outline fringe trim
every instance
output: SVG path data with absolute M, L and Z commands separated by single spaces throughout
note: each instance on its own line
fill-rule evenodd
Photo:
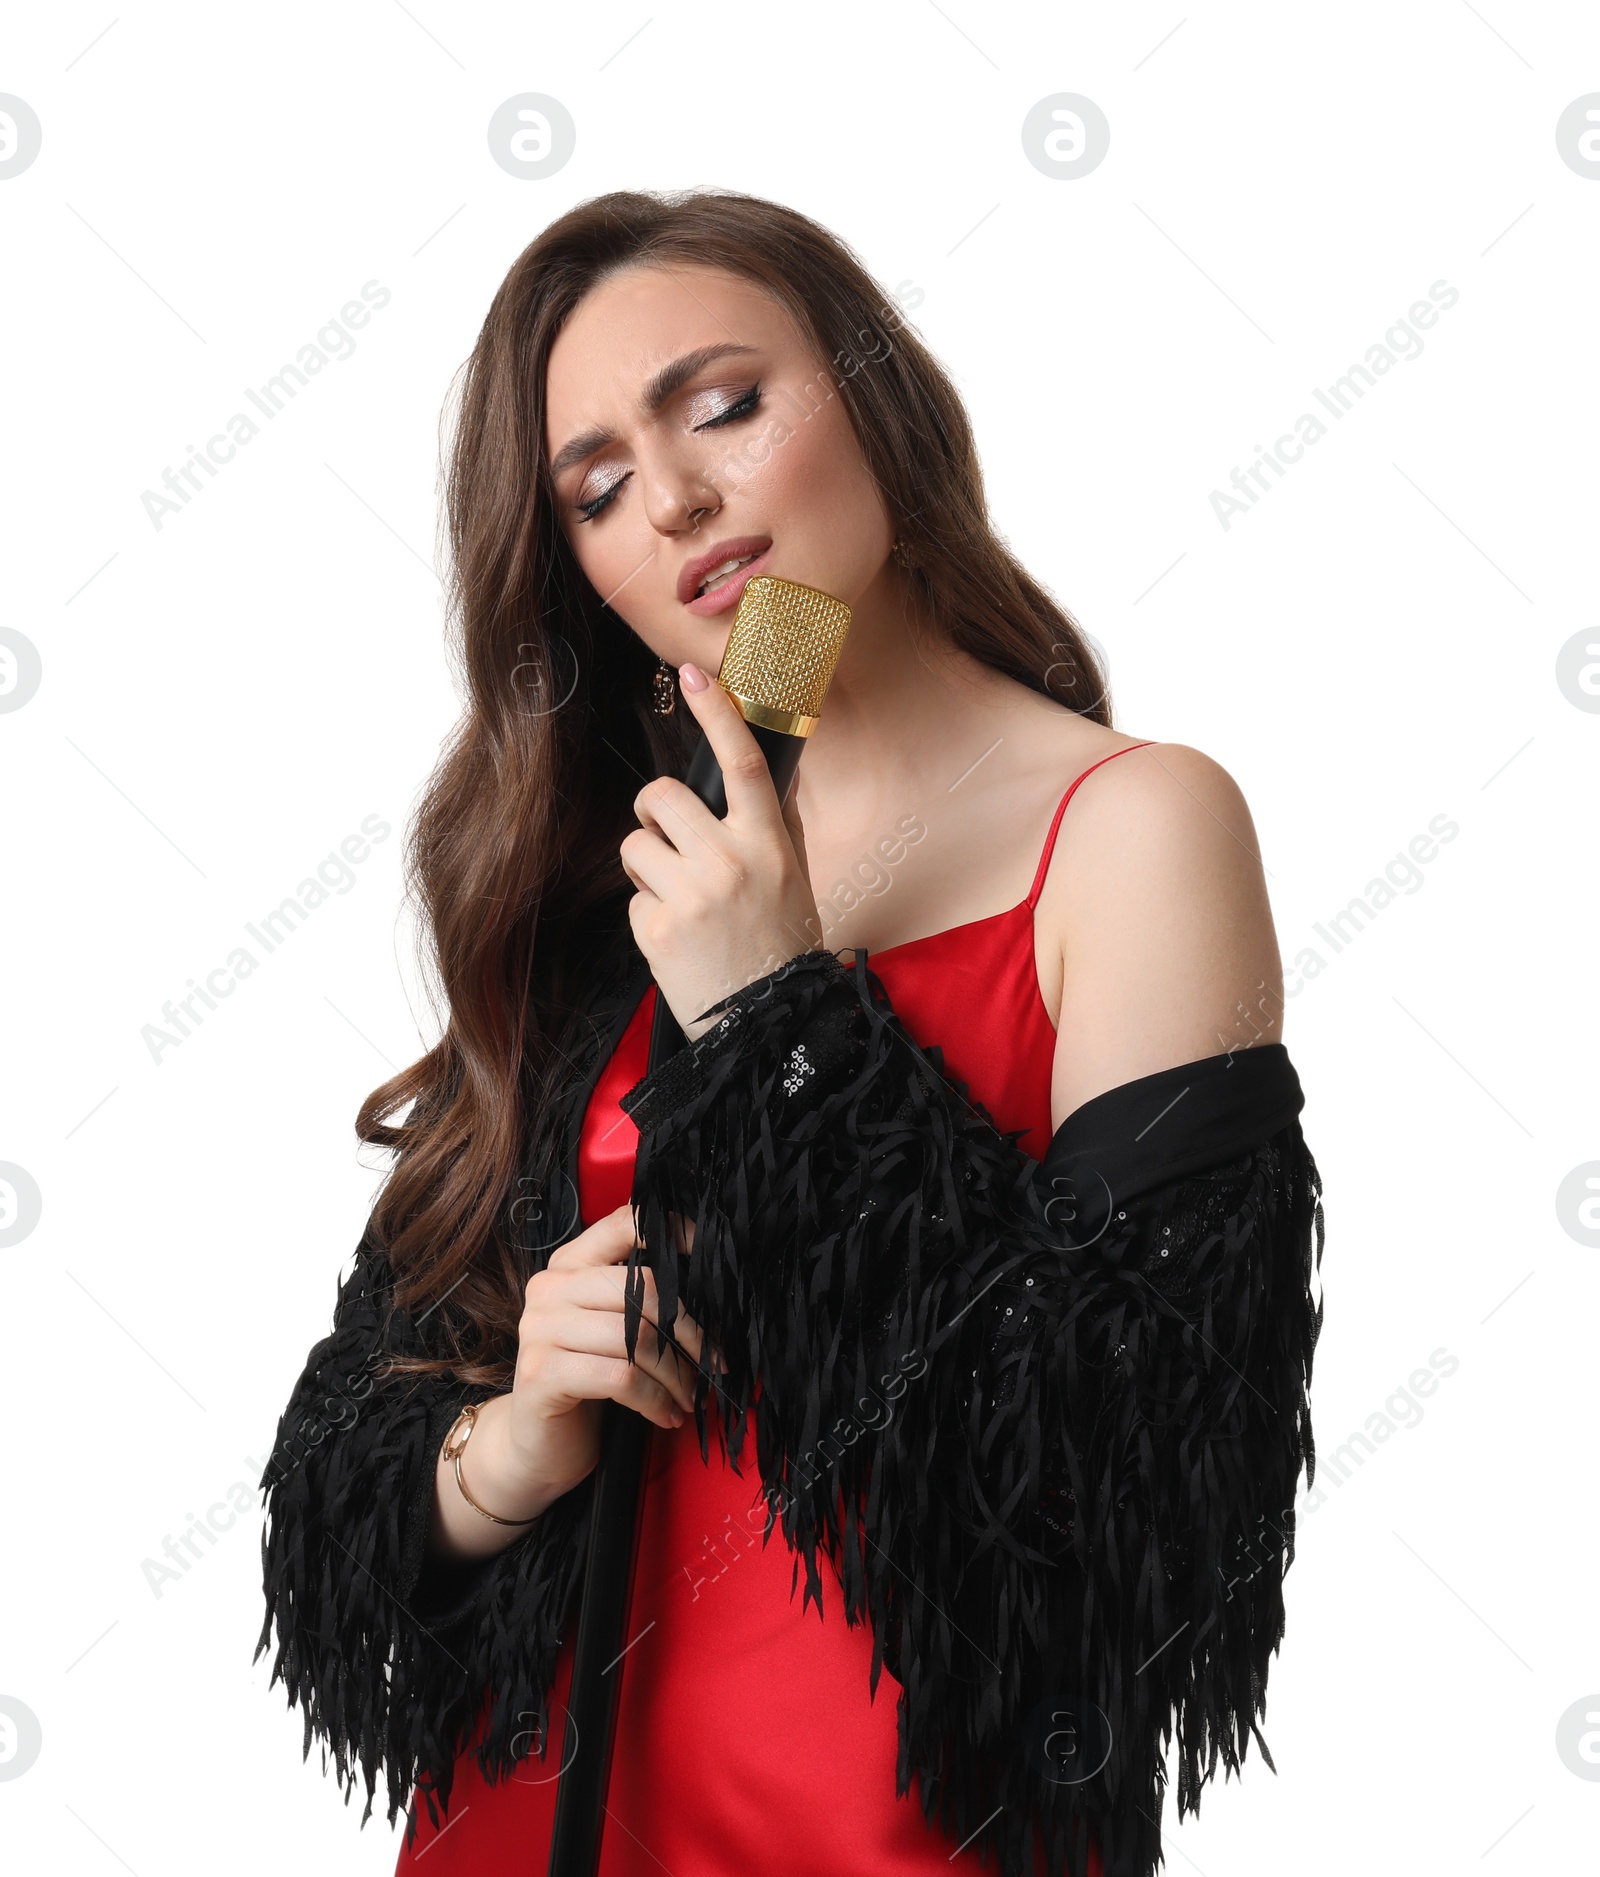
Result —
M 438 1448 L 464 1402 L 487 1394 L 441 1377 L 385 1378 L 385 1352 L 438 1356 L 406 1315 L 391 1309 L 392 1270 L 364 1238 L 350 1277 L 340 1286 L 333 1333 L 313 1349 L 284 1414 L 261 1485 L 267 1500 L 262 1569 L 267 1611 L 254 1660 L 278 1638 L 268 1687 L 284 1682 L 288 1704 L 304 1710 L 304 1758 L 317 1736 L 348 1804 L 360 1778 L 367 1794 L 361 1825 L 372 1815 L 380 1775 L 384 1777 L 391 1826 L 416 1789 L 437 1829 L 447 1809 L 457 1756 L 475 1738 L 479 1765 L 492 1784 L 532 1752 L 545 1754 L 550 1724 L 547 1702 L 561 1639 L 577 1599 L 588 1544 L 591 1480 L 556 1501 L 528 1532 L 490 1560 L 458 1566 L 428 1557 L 426 1548 Z
M 1031 1877 L 1036 1832 L 1051 1871 L 1085 1877 L 1091 1835 L 1110 1877 L 1146 1877 L 1160 1865 L 1166 1746 L 1176 1733 L 1180 1820 L 1218 1766 L 1238 1772 L 1264 1713 L 1268 1665 L 1285 1629 L 1282 1582 L 1294 1551 L 1293 1499 L 1301 1465 L 1314 1469 L 1308 1386 L 1322 1311 L 1310 1288 L 1324 1239 L 1320 1181 L 1296 1119 L 1231 1160 L 1148 1190 L 1086 1248 L 1050 1219 L 1042 1170 L 942 1073 L 942 1053 L 914 1042 L 859 954 L 854 980 L 821 967 L 766 980 L 663 1115 L 646 1078 L 624 1103 L 646 1117 L 632 1196 L 669 1327 L 681 1298 L 728 1366 L 717 1382 L 730 1453 L 738 1459 L 752 1419 L 771 1528 L 778 1523 L 821 1610 L 825 1560 L 846 1621 L 872 1625 L 872 1690 L 885 1666 L 900 1687 L 897 1794 L 918 1780 L 925 1819 L 996 1854 L 1002 1877 Z M 708 1454 L 705 1374 L 695 1404 L 702 1454 Z M 694 1222 L 693 1256 L 682 1256 L 675 1217 Z

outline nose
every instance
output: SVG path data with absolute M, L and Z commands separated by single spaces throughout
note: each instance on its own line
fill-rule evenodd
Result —
M 654 531 L 669 537 L 696 533 L 707 518 L 721 508 L 722 498 L 700 465 L 691 458 L 665 455 L 647 465 L 641 461 L 638 470 L 646 515 Z

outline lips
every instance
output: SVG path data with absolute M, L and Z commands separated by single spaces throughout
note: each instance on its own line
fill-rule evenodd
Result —
M 697 589 L 704 578 L 728 562 L 749 559 L 752 565 L 772 547 L 771 537 L 762 535 L 727 539 L 717 543 L 685 565 L 678 578 L 677 595 L 681 603 L 710 610 L 708 602 L 722 599 L 725 592 L 736 583 L 742 587 L 742 577 L 750 569 L 742 568 L 714 592 L 697 598 Z

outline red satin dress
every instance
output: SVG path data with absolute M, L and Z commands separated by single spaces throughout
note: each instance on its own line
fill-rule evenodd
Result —
M 846 1625 L 837 1574 L 824 1568 L 822 1612 L 808 1603 L 780 1527 L 763 1543 L 766 1513 L 749 1429 L 739 1471 L 726 1459 L 713 1399 L 708 1414 L 710 1464 L 702 1459 L 692 1416 L 677 1430 L 653 1426 L 632 1607 L 598 1877 L 818 1877 L 904 1877 L 997 1871 L 925 1823 L 916 1786 L 896 1796 L 898 1686 L 885 1668 L 869 1699 L 872 1638 L 867 1624 Z M 1028 897 L 1010 910 L 868 954 L 899 1016 L 922 1046 L 941 1045 L 948 1075 L 965 1083 L 1002 1130 L 1026 1127 L 1020 1146 L 1039 1160 L 1052 1137 L 1050 1092 L 1056 1033 L 1038 988 L 1032 920 L 1063 812 L 1081 775 L 1059 802 Z M 546 1872 L 572 1659 L 570 1628 L 553 1680 L 549 1757 L 527 1757 L 509 1778 L 488 1785 L 467 1745 L 457 1762 L 449 1818 L 436 1834 L 422 1806 L 414 1849 L 401 1851 L 396 1877 Z M 646 1073 L 655 991 L 650 985 L 593 1089 L 579 1141 L 581 1217 L 592 1222 L 628 1201 L 639 1134 L 618 1099 Z M 1091 1847 L 1090 1877 L 1102 1877 L 1098 1847 Z

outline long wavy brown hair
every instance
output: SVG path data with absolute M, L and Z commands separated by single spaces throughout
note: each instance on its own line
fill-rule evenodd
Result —
M 990 522 L 971 425 L 952 381 L 848 247 L 823 226 L 790 208 L 739 192 L 605 193 L 561 215 L 522 252 L 497 292 L 463 373 L 446 470 L 450 650 L 467 701 L 408 827 L 404 870 L 433 978 L 448 1006 L 444 1032 L 433 1049 L 367 1096 L 355 1121 L 359 1139 L 397 1152 L 369 1221 L 369 1241 L 387 1250 L 400 1309 L 439 1304 L 450 1357 L 402 1365 L 501 1388 L 511 1385 L 526 1282 L 537 1265 L 510 1219 L 521 1171 L 555 1133 L 601 959 L 615 956 L 632 890 L 617 856 L 639 787 L 659 773 L 683 773 L 696 727 L 685 709 L 663 718 L 652 709 L 653 655 L 578 570 L 558 521 L 544 451 L 546 366 L 556 335 L 590 289 L 617 269 L 638 264 L 713 264 L 760 285 L 790 312 L 829 371 L 935 625 L 975 658 L 1106 726 L 1112 719 L 1103 675 L 1072 617 L 1017 561 Z M 411 1103 L 404 1125 L 386 1120 Z

